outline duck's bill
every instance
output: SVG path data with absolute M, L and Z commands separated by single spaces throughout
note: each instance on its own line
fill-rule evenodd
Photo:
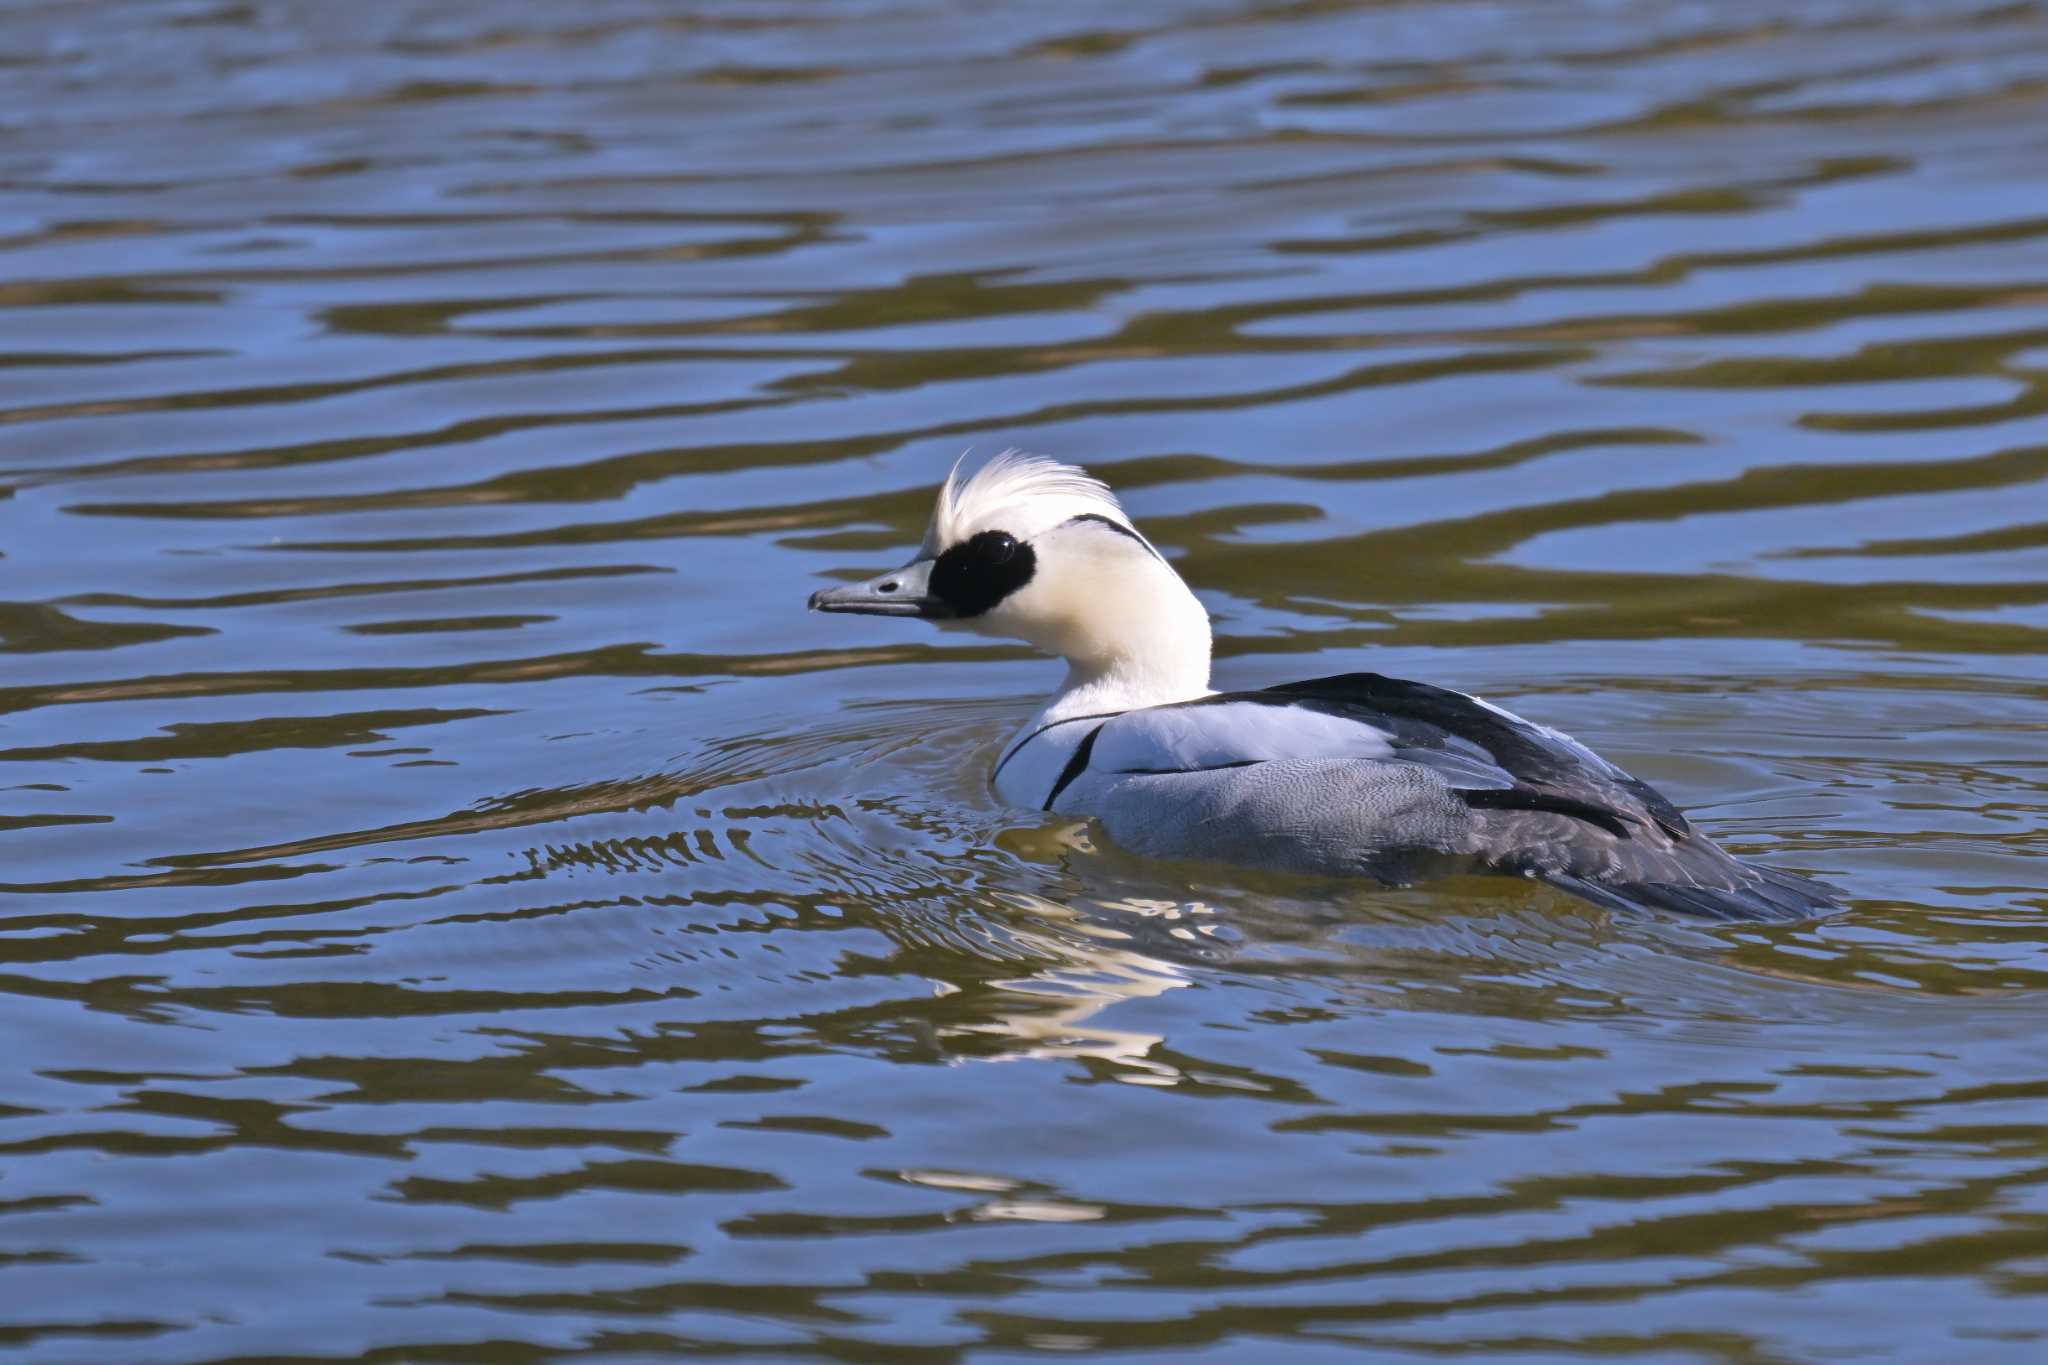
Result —
M 866 581 L 817 591 L 809 599 L 809 609 L 825 612 L 948 619 L 956 614 L 952 607 L 929 593 L 929 581 L 934 561 L 923 559 Z

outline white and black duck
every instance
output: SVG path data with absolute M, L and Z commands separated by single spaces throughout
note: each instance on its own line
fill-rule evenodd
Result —
M 1567 736 L 1456 690 L 1355 672 L 1250 691 L 1210 691 L 1211 628 L 1204 608 L 1101 483 L 1073 466 L 1006 451 L 965 482 L 949 476 L 916 559 L 869 581 L 816 591 L 809 604 L 818 611 L 918 617 L 956 628 L 1023 640 L 1067 660 L 1068 674 L 1056 694 L 1004 749 L 991 776 L 997 795 L 1015 806 L 1095 819 L 1116 844 L 1147 855 L 1190 856 L 1399 884 L 1469 871 L 1536 877 L 1610 909 L 1660 908 L 1716 918 L 1794 918 L 1835 908 L 1823 884 L 1730 856 L 1697 830 L 1668 799 Z

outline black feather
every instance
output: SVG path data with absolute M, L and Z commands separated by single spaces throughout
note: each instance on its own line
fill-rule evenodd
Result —
M 961 619 L 981 615 L 1030 582 L 1035 573 L 1036 557 L 1032 547 L 999 530 L 987 530 L 946 549 L 937 557 L 929 576 L 929 592 Z
M 1792 921 L 1833 912 L 1842 908 L 1824 883 L 1772 868 L 1737 862 L 1736 866 L 1748 876 L 1740 886 L 1711 887 L 1665 882 L 1611 882 L 1560 871 L 1539 872 L 1540 878 L 1555 887 L 1608 909 L 1629 912 L 1661 910 L 1721 921 Z
M 1617 811 L 1594 803 L 1523 787 L 1502 789 L 1460 789 L 1453 791 L 1467 806 L 1476 809 L 1539 811 L 1571 817 L 1594 825 L 1622 839 L 1630 838 L 1629 817 Z
M 1262 691 L 1227 695 L 1229 699 L 1305 704 L 1337 714 L 1355 714 L 1373 724 L 1394 729 L 1402 742 L 1421 747 L 1442 747 L 1446 735 L 1483 749 L 1522 786 L 1569 788 L 1582 785 L 1590 774 L 1584 760 L 1531 725 L 1498 713 L 1463 693 L 1423 683 L 1368 673 L 1352 673 L 1277 685 Z M 1621 772 L 1599 774 L 1635 800 L 1649 817 L 1675 841 L 1691 837 L 1692 827 L 1675 805 L 1648 784 Z
M 1059 795 L 1087 769 L 1095 742 L 1104 725 L 1096 725 L 1081 741 L 1058 776 L 1041 809 L 1049 812 Z
M 1131 528 L 1106 515 L 1091 512 L 1078 514 L 1068 519 L 1063 525 L 1072 525 L 1076 523 L 1088 523 L 1099 524 L 1109 530 L 1135 541 L 1156 559 L 1164 562 L 1163 557 L 1144 537 Z

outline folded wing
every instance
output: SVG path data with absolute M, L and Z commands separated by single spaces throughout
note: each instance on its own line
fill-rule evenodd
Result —
M 1128 712 L 1103 721 L 1076 749 L 1047 798 L 1046 808 L 1100 815 L 1150 850 L 1243 856 L 1246 828 L 1270 831 L 1269 846 L 1293 863 L 1398 878 L 1400 868 L 1460 857 L 1483 870 L 1539 876 L 1601 905 L 1656 907 L 1718 917 L 1794 917 L 1833 907 L 1823 886 L 1792 875 L 1743 863 L 1713 845 L 1661 794 L 1564 735 L 1458 691 L 1367 673 L 1353 673 Z

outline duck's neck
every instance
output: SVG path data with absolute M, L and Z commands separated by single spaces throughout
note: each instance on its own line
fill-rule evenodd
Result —
M 1119 603 L 1097 603 L 1085 630 L 1077 629 L 1051 645 L 1068 663 L 1067 677 L 1037 719 L 1040 724 L 1081 715 L 1104 714 L 1192 699 L 1208 694 L 1212 634 L 1206 610 L 1172 571 L 1161 564 L 1153 590 Z

